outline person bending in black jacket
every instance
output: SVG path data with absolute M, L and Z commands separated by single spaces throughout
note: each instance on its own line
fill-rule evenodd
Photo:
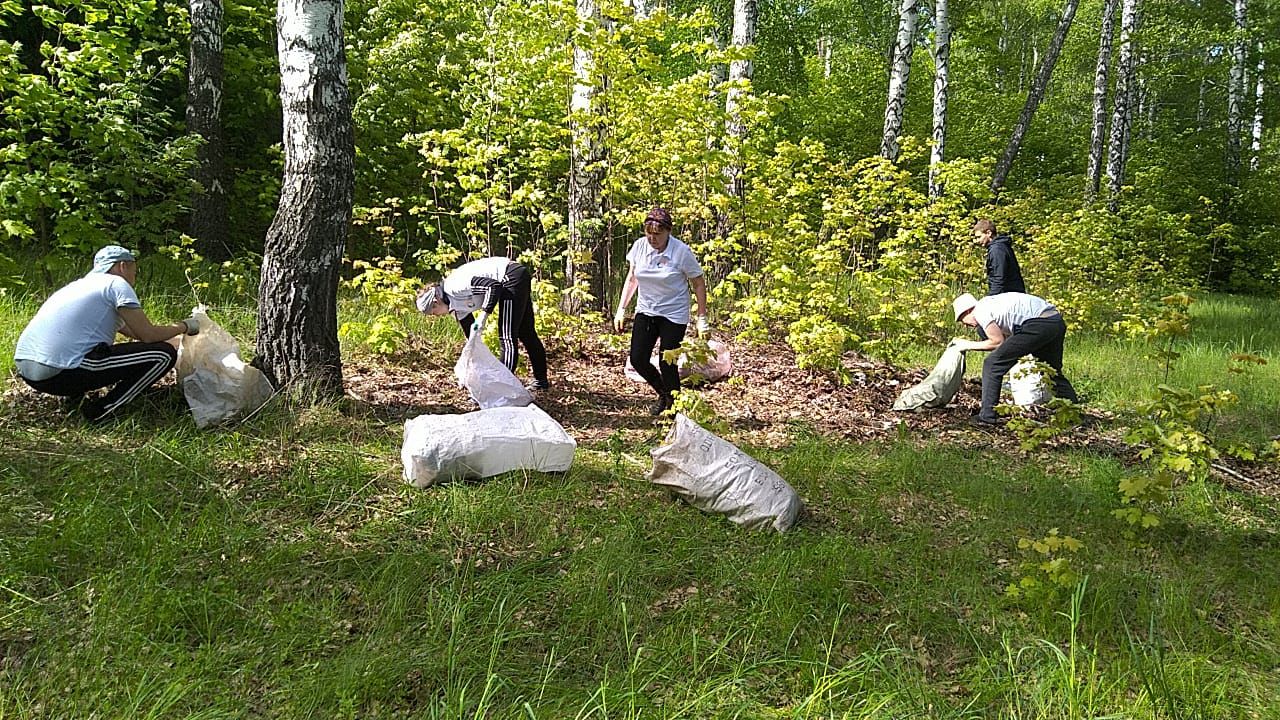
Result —
M 1007 235 L 997 235 L 994 221 L 984 218 L 976 221 L 973 231 L 975 243 L 986 248 L 986 260 L 985 264 L 988 283 L 988 295 L 996 295 L 1009 292 L 1027 293 L 1018 262 L 1011 244 L 1011 238 Z

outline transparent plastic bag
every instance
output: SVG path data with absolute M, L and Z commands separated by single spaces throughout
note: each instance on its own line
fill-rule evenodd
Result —
M 177 378 L 190 408 L 197 427 L 202 429 L 234 418 L 244 413 L 256 410 L 272 396 L 273 389 L 264 374 L 240 359 L 238 343 L 227 331 L 208 317 L 206 306 L 200 305 L 193 309 L 192 314 L 199 326 L 199 334 L 182 336 L 178 347 Z

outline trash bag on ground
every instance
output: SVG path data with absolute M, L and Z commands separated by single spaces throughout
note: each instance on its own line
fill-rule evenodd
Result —
M 727 344 L 717 340 L 709 340 L 707 344 L 712 354 L 705 363 L 688 363 L 686 355 L 682 354 L 677 363 L 679 374 L 682 379 L 688 378 L 695 375 L 707 382 L 714 382 L 722 379 L 730 375 L 732 371 L 732 360 L 730 351 Z M 645 382 L 644 378 L 636 370 L 628 357 L 625 362 L 624 371 L 627 378 L 635 382 Z M 651 357 L 651 363 L 657 368 L 660 359 L 659 354 L 655 353 Z
M 472 399 L 483 409 L 502 407 L 523 407 L 533 402 L 532 394 L 520 381 L 492 352 L 484 342 L 480 332 L 472 332 L 465 344 L 455 367 L 455 373 L 460 387 L 467 389 Z
M 907 411 L 925 408 L 941 408 L 951 402 L 961 386 L 965 370 L 965 355 L 953 341 L 947 347 L 933 369 L 926 378 L 919 383 L 903 391 L 892 406 L 895 411 Z
M 753 529 L 771 526 L 782 533 L 794 526 L 803 504 L 796 491 L 777 473 L 683 415 L 677 413 L 674 425 L 662 445 L 652 450 L 653 467 L 648 477 L 651 482 L 667 487 L 683 500 L 703 511 L 724 514 L 734 523 Z
M 199 326 L 199 333 L 193 336 L 184 335 L 180 338 L 176 368 L 178 382 L 190 408 L 197 428 L 203 428 L 229 420 L 244 413 L 256 410 L 272 396 L 273 389 L 264 374 L 241 359 L 237 342 L 228 332 L 208 317 L 206 307 L 200 304 L 191 312 Z
M 1020 359 L 1009 372 L 1006 376 L 1006 383 L 1014 404 L 1020 407 L 1028 407 L 1046 404 L 1053 396 L 1049 379 L 1037 367 L 1037 362 L 1033 357 L 1027 356 Z
M 531 470 L 543 472 L 564 472 L 571 467 L 577 443 L 557 422 L 536 405 L 524 407 L 501 407 L 460 414 L 421 415 L 405 422 L 402 452 L 403 474 L 405 481 L 417 487 L 427 487 L 438 483 L 471 478 L 484 478 L 515 470 Z

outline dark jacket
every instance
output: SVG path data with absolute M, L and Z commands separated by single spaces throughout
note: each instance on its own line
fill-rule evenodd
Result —
M 1018 263 L 1012 247 L 1010 237 L 1006 235 L 999 235 L 987 246 L 986 267 L 988 283 L 988 296 L 1009 292 L 1018 292 L 1025 293 L 1026 289 Z

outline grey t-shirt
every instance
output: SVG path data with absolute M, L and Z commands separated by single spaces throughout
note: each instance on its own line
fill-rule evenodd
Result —
M 1009 292 L 984 297 L 978 301 L 973 311 L 974 317 L 980 327 L 985 328 L 988 324 L 995 323 L 1006 336 L 1012 335 L 1018 327 L 1028 320 L 1039 317 L 1044 311 L 1053 307 L 1050 303 L 1039 297 L 1024 293 Z
M 133 289 L 127 281 L 117 275 L 101 273 L 92 273 L 61 288 L 47 299 L 20 335 L 14 357 L 16 361 L 29 361 L 53 368 L 66 369 L 78 367 L 91 349 L 102 343 L 111 344 L 122 323 L 117 310 L 122 307 L 141 308 L 140 303 Z

